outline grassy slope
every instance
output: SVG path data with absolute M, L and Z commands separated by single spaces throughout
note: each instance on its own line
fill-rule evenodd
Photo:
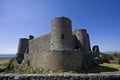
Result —
M 98 66 L 90 68 L 87 72 L 86 70 L 86 73 L 120 73 L 120 65 L 116 64 L 102 63 L 104 64 L 101 64 Z
M 0 58 L 0 69 L 2 69 L 6 67 L 8 63 L 11 58 Z
M 112 72 L 116 71 L 114 72 L 120 73 L 120 65 L 116 64 L 112 64 L 104 63 L 100 65 L 102 66 L 106 66 L 112 69 L 113 70 L 115 70 Z

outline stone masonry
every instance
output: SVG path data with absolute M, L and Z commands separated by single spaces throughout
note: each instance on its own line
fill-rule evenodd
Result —
M 0 76 L 0 80 L 120 80 L 120 74 L 25 74 L 19 75 L 21 74 L 17 75 L 19 74 L 1 74 Z
M 56 72 L 61 70 L 64 71 L 79 71 L 82 69 L 87 69 L 91 66 L 95 65 L 94 60 L 94 58 L 98 57 L 99 59 L 99 50 L 97 45 L 97 47 L 95 46 L 93 50 L 95 51 L 92 51 L 91 49 L 89 35 L 86 29 L 76 29 L 76 30 L 72 32 L 72 24 L 70 19 L 66 17 L 56 17 L 56 18 L 52 20 L 51 25 L 51 32 L 42 36 L 41 36 L 37 38 L 33 38 L 35 37 L 31 35 L 30 34 L 29 39 L 25 38 L 21 38 L 19 42 L 18 51 L 16 57 L 16 61 L 15 65 L 17 64 L 22 65 L 23 63 L 29 66 L 38 67 L 43 69 L 46 71 L 51 71 Z

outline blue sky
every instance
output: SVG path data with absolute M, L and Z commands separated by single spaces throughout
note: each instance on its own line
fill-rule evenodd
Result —
M 52 19 L 54 19 L 54 17 L 63 16 L 69 17 L 72 21 L 72 26 L 73 30 L 77 29 L 86 28 L 90 36 L 91 46 L 96 45 L 96 44 L 99 45 L 101 51 L 120 51 L 120 4 L 120 0 L 0 0 L 0 54 L 9 53 L 16 53 L 17 51 L 19 38 L 24 37 L 28 37 L 29 35 L 33 35 L 36 37 L 40 36 L 49 32 L 50 32 L 51 22 Z

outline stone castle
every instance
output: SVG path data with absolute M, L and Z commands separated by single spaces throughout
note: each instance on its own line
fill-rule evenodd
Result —
M 56 72 L 61 70 L 66 71 L 79 71 L 82 69 L 88 69 L 88 68 L 97 64 L 99 64 L 98 60 L 99 58 L 99 48 L 97 45 L 93 46 L 92 51 L 91 49 L 89 37 L 89 35 L 85 29 L 78 29 L 72 32 L 72 26 L 71 21 L 69 18 L 65 17 L 57 17 L 51 21 L 51 32 L 42 36 L 38 37 L 39 38 L 34 38 L 34 36 L 30 35 L 28 39 L 26 38 L 20 38 L 19 43 L 18 49 L 16 57 L 16 64 L 22 65 L 24 64 L 28 66 L 31 66 L 41 68 L 45 70 L 46 71 L 51 71 Z

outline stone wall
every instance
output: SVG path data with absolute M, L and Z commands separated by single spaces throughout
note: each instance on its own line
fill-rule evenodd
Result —
M 67 74 L 63 73 L 65 74 L 25 74 L 21 75 L 15 74 L 1 74 L 0 76 L 0 80 L 120 80 L 120 74 Z
M 30 40 L 29 41 L 29 54 L 39 53 L 40 50 L 49 50 L 50 48 L 50 33 L 45 35 L 44 35 L 40 37 Z
M 60 71 L 79 71 L 81 68 L 83 57 L 82 58 L 83 52 L 81 51 L 61 51 L 49 50 L 47 51 L 42 51 L 38 53 L 30 54 L 29 55 L 30 65 L 33 66 L 40 68 L 43 68 L 45 72 L 46 71 L 51 71 L 55 72 Z

